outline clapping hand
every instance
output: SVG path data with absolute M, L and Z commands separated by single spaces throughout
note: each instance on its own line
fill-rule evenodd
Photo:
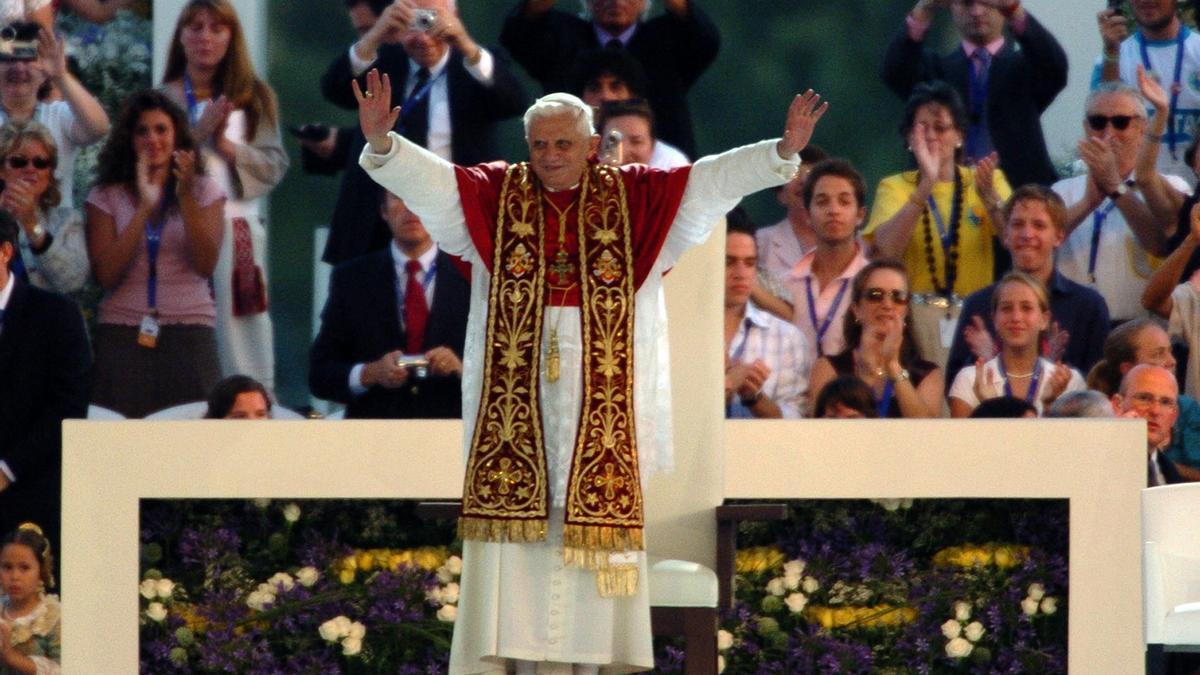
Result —
M 234 109 L 234 104 L 223 95 L 208 104 L 194 126 L 197 143 L 204 143 L 213 142 L 222 135 L 229 116 Z
M 913 126 L 909 136 L 909 147 L 913 154 L 919 169 L 921 183 L 927 183 L 930 189 L 937 179 L 940 167 L 941 142 L 937 140 L 927 140 L 927 123 L 918 123 Z
M 149 162 L 144 155 L 137 159 L 136 174 L 136 181 L 139 198 L 139 208 L 153 209 L 159 205 L 163 195 L 163 186 L 151 178 Z
M 374 154 L 385 154 L 391 151 L 392 142 L 388 134 L 395 125 L 401 112 L 401 107 L 391 105 L 392 93 L 390 79 L 387 74 L 381 76 L 378 69 L 373 68 L 368 73 L 366 79 L 367 90 L 363 92 L 356 80 L 352 82 L 352 87 L 359 106 L 359 114 L 360 126 Z
M 781 159 L 789 159 L 805 148 L 811 139 L 816 124 L 827 110 L 829 106 L 828 102 L 821 102 L 819 95 L 809 88 L 805 93 L 794 98 L 788 109 L 783 136 L 776 146 L 777 153 Z
M 0 207 L 9 212 L 27 231 L 32 230 L 37 223 L 37 214 L 35 198 L 28 184 L 20 179 L 6 182 L 3 192 L 0 196 Z
M 194 187 L 196 174 L 195 152 L 186 150 L 177 150 L 172 153 L 172 173 L 176 181 L 176 194 L 181 198 L 191 195 Z
M 977 194 L 990 207 L 1000 202 L 1000 197 L 995 188 L 995 172 L 999 161 L 997 152 L 993 152 L 978 160 L 974 168 L 975 183 Z
M 981 316 L 976 314 L 963 330 L 963 338 L 972 352 L 978 359 L 989 360 L 995 356 L 997 352 L 996 345 Z
M 984 359 L 978 358 L 975 364 L 975 379 L 973 390 L 977 401 L 981 403 L 998 395 L 997 383 L 992 369 L 988 368 Z
M 1118 166 L 1116 155 L 1110 144 L 1101 138 L 1090 136 L 1079 141 L 1078 147 L 1081 158 L 1088 168 L 1088 175 L 1102 196 L 1114 192 L 1122 181 Z
M 1139 64 L 1137 67 L 1137 82 L 1142 95 L 1148 101 L 1154 106 L 1158 114 L 1162 114 L 1168 109 L 1169 103 L 1167 94 L 1159 82 L 1146 71 L 1143 65 Z
M 1042 399 L 1043 403 L 1048 405 L 1058 398 L 1066 389 L 1071 379 L 1071 368 L 1060 361 L 1055 364 L 1055 366 L 1050 378 L 1047 382 Z

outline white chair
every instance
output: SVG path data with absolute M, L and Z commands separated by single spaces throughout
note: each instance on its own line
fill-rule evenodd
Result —
M 127 418 L 118 412 L 99 406 L 89 404 L 86 419 L 100 421 L 115 421 L 124 420 Z
M 651 608 L 652 633 L 657 636 L 671 636 L 684 638 L 684 675 L 699 675 L 717 672 L 718 578 L 713 570 L 701 564 L 689 561 L 649 558 L 649 597 Z
M 1200 483 L 1186 483 L 1144 489 L 1142 493 L 1144 624 L 1147 673 L 1166 673 L 1166 651 L 1200 651 Z

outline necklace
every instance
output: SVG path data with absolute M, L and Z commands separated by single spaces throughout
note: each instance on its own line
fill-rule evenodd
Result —
M 1012 373 L 1008 373 L 1007 376 L 1008 379 L 1026 379 L 1031 378 L 1034 372 L 1032 370 L 1028 372 L 1020 374 Z
M 960 222 L 963 209 L 963 182 L 959 167 L 954 167 L 954 191 L 952 197 L 950 220 L 948 224 L 943 222 L 940 210 L 931 195 L 927 198 L 928 206 L 922 211 L 923 236 L 924 250 L 927 266 L 935 292 L 948 298 L 952 296 L 957 275 Z M 931 212 L 937 220 L 940 240 L 944 256 L 944 286 L 938 283 L 938 272 L 934 256 L 933 239 L 933 226 L 931 222 Z
M 559 284 L 563 283 L 574 268 L 565 249 L 565 237 L 567 221 L 567 216 L 576 203 L 573 199 L 565 208 L 559 208 L 547 194 L 546 201 L 556 213 L 558 221 L 558 231 L 557 238 L 558 248 L 550 268 L 551 273 L 556 276 Z

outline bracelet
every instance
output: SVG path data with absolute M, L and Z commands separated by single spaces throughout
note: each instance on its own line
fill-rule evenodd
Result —
M 1120 60 L 1119 55 L 1119 51 L 1115 53 L 1111 53 L 1107 50 L 1103 50 L 1103 61 L 1106 63 L 1110 63 L 1117 64 Z
M 999 10 L 1002 15 L 1007 19 L 1009 19 L 1020 9 L 1021 5 L 1020 0 L 1017 0 L 1007 7 L 1003 8 Z

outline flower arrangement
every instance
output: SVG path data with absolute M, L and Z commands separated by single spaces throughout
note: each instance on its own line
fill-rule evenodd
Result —
M 724 616 L 718 636 L 719 670 L 725 673 L 1061 673 L 1066 669 L 1067 505 L 1059 500 L 816 500 L 792 502 L 787 522 L 742 524 L 735 566 L 735 608 Z M 658 672 L 681 672 L 669 649 L 658 650 Z
M 329 500 L 278 505 L 268 501 L 211 500 L 145 501 L 142 507 L 142 577 L 137 590 L 141 604 L 140 651 L 141 671 L 158 673 L 275 672 L 361 673 L 366 672 L 437 673 L 446 671 L 462 561 L 447 545 L 413 545 L 412 533 L 438 531 L 413 518 L 409 505 L 369 500 Z M 376 545 L 393 536 L 401 546 L 387 548 Z M 443 522 L 440 531 L 453 531 Z

